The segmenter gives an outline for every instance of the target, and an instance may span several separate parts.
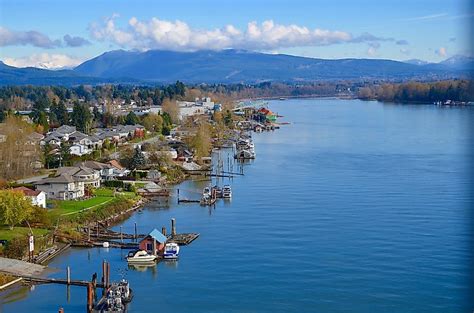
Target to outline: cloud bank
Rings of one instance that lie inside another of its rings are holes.
[[[92,23],[89,28],[92,38],[101,41],[110,42],[124,48],[129,48],[142,50],[157,49],[180,51],[211,50],[219,50],[228,48],[271,51],[282,48],[312,46],[324,46],[343,43],[370,43],[382,41],[396,41],[392,38],[383,38],[367,33],[358,36],[354,36],[348,32],[336,30],[312,29],[303,26],[278,24],[271,20],[260,23],[250,21],[244,29],[240,29],[232,25],[227,25],[221,28],[207,30],[191,28],[188,24],[180,20],[172,21],[161,20],[155,17],[149,20],[141,21],[134,17],[128,20],[127,26],[121,27],[116,26],[117,13],[100,23]]]
[[[68,47],[79,47],[92,44],[89,41],[81,37],[75,36],[71,36],[67,34],[67,35],[64,36],[63,39],[65,43]]]
[[[29,45],[34,46],[40,48],[50,49],[64,46],[71,47],[78,47],[90,44],[89,41],[81,37],[76,36],[72,36],[68,34],[63,37],[64,43],[59,39],[53,40],[48,36],[40,32],[32,30],[28,31],[16,31],[0,26],[0,47],[11,46],[20,46]]]
[[[23,45],[32,45],[36,47],[45,48],[53,48],[57,47],[61,45],[61,40],[52,40],[46,35],[36,31],[14,31],[0,26],[0,46]]]
[[[16,58],[4,58],[3,62],[8,65],[18,67],[32,67],[52,69],[58,69],[71,68],[77,66],[85,60],[74,57],[68,55],[60,54],[54,54],[42,53],[40,54],[34,54],[26,57]]]

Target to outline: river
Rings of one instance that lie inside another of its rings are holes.
[[[64,277],[67,265],[71,266],[73,279],[89,279],[93,272],[100,272],[103,258],[111,263],[113,280],[128,278],[135,294],[128,312],[430,312],[468,312],[469,235],[468,195],[470,162],[468,158],[469,126],[474,110],[467,108],[442,108],[430,105],[403,105],[333,99],[270,101],[270,108],[291,123],[276,131],[253,134],[258,159],[244,166],[244,175],[232,179],[233,198],[231,202],[219,201],[213,209],[195,204],[178,205],[173,197],[168,206],[153,202],[122,224],[124,231],[132,233],[136,222],[140,234],[165,225],[169,231],[171,217],[176,218],[178,232],[198,232],[201,236],[190,245],[182,248],[179,262],[162,262],[155,267],[138,270],[129,269],[124,259],[126,252],[116,249],[71,249],[51,262],[49,266],[60,270],[51,276]],[[63,285],[42,285],[30,290],[25,287],[2,294],[2,312],[56,312],[61,306],[68,313],[85,311],[86,291],[84,287],[71,287],[69,292]],[[206,183],[187,181],[179,186],[182,196],[196,198]]]

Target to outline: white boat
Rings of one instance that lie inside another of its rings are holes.
[[[177,259],[179,255],[179,252],[180,248],[178,244],[174,243],[167,243],[165,246],[164,253],[163,255],[164,259]]]
[[[134,250],[136,251],[131,251],[129,252],[127,257],[126,258],[128,263],[134,264],[145,263],[150,263],[155,261],[157,257],[158,256],[148,254],[146,251],[142,250]]]
[[[255,150],[239,150],[235,155],[234,157],[237,159],[255,159],[256,155],[254,151]]]
[[[211,188],[209,187],[205,187],[203,190],[202,196],[203,198],[207,198],[211,196]]]
[[[231,186],[229,185],[224,185],[222,191],[222,197],[226,199],[230,199],[232,196]]]

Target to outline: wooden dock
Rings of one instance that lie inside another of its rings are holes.
[[[184,233],[180,234],[170,235],[167,236],[168,240],[166,241],[176,243],[179,245],[188,245],[199,237],[199,233]]]
[[[91,283],[90,281],[80,280],[73,280],[63,279],[53,278],[49,278],[30,276],[22,276],[22,277],[24,281],[39,284],[61,284],[65,285],[82,286],[86,287]],[[104,288],[105,287],[103,283],[96,283],[96,287],[100,288]]]

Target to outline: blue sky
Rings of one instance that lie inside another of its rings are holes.
[[[457,54],[468,54],[468,26],[474,14],[467,1],[426,0],[370,1],[366,0],[350,1],[303,1],[299,0],[245,1],[177,0],[173,1],[75,0],[3,0],[0,4],[0,59],[15,66],[44,65],[51,67],[71,66],[110,50],[119,49],[166,49],[184,51],[232,48],[324,58],[383,58],[401,60],[416,58],[436,62]]]

